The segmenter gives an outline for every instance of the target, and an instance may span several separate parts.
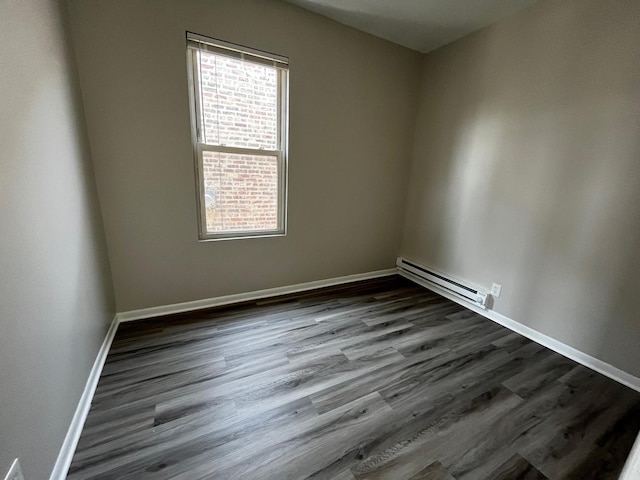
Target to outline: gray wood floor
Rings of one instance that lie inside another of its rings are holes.
[[[640,395],[441,297],[396,277],[202,312],[120,325],[69,472],[69,479],[392,479],[396,480],[537,479],[616,479],[640,426]]]

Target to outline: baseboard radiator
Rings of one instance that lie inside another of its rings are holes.
[[[444,289],[457,296],[483,309],[487,309],[488,293],[476,287],[458,279],[455,279],[445,274],[423,266],[398,256],[396,264],[401,274],[411,279],[425,282],[429,285]]]

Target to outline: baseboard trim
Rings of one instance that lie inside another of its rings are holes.
[[[394,275],[398,273],[396,268],[368,272],[297,284],[243,293],[198,300],[122,312],[117,314],[118,322],[127,322],[174,314],[181,313],[232,304],[295,293],[343,284]]]
[[[116,314],[108,330],[94,362],[71,422],[49,480],[65,480],[85,422],[90,409],[93,397],[104,365],[119,324],[118,319]]]
[[[618,480],[638,480],[640,477],[640,434],[639,434],[629,455],[626,462],[624,467]]]
[[[640,392],[640,379],[603,361],[589,355],[527,326],[501,314],[491,309],[483,309],[452,294],[445,289],[429,283],[410,273],[398,270],[400,275],[477,313],[562,355],[583,365],[636,391]]]

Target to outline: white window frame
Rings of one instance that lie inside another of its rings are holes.
[[[287,189],[288,179],[287,172],[288,154],[288,58],[278,55],[187,32],[187,58],[191,120],[192,142],[195,161],[195,170],[197,199],[199,240],[204,241],[263,237],[285,236],[287,232]],[[276,67],[278,88],[278,130],[277,134],[278,148],[274,150],[243,148],[222,145],[208,144],[204,142],[204,130],[201,125],[202,113],[199,81],[200,77],[198,56],[201,49],[258,64],[265,64]],[[205,195],[205,186],[203,164],[203,152],[211,152],[277,157],[278,181],[277,206],[278,210],[277,229],[233,230],[212,233],[207,231]]]

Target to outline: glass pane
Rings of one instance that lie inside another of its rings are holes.
[[[278,92],[277,69],[204,51],[200,51],[200,57],[203,140],[207,144],[249,148],[278,149],[277,129],[278,115]]]
[[[208,152],[204,151],[203,156],[203,163],[205,194],[206,224],[207,233],[221,233],[233,231],[276,230],[278,226],[278,161],[276,156],[269,156]]]

